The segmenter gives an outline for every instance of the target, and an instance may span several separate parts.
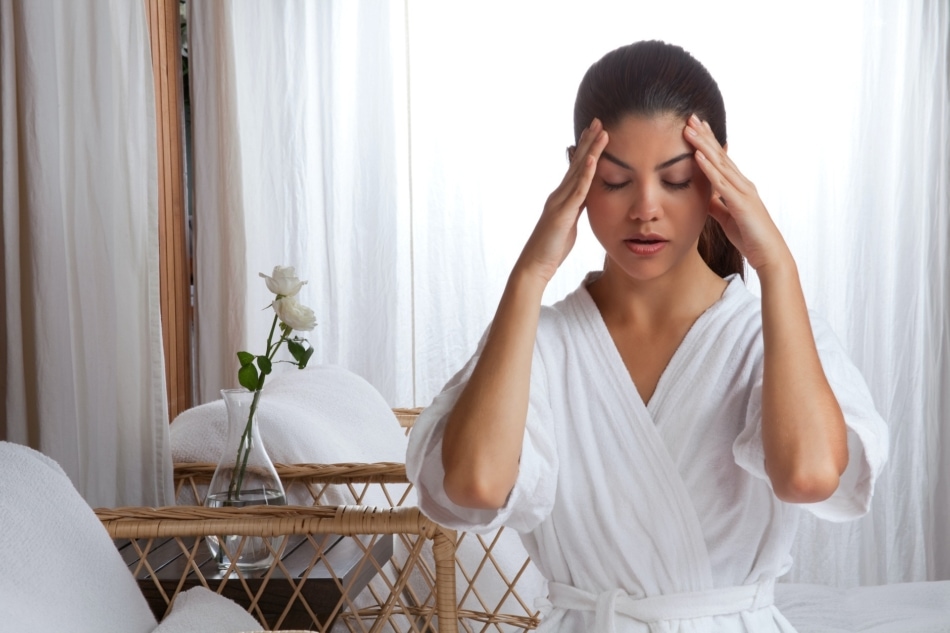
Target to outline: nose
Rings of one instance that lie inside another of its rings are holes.
[[[633,219],[645,222],[658,219],[662,213],[662,208],[660,200],[660,193],[656,188],[649,185],[645,185],[637,188],[628,210],[628,216]]]

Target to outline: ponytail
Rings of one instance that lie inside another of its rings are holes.
[[[698,246],[699,253],[708,266],[718,275],[724,278],[733,274],[737,274],[744,279],[744,259],[738,249],[730,242],[721,226],[713,217],[708,216],[705,225],[699,239]]]

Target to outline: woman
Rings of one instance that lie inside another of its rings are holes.
[[[550,584],[542,631],[794,631],[772,602],[774,581],[791,567],[789,551],[803,508],[829,520],[848,520],[867,512],[875,478],[887,457],[887,433],[863,380],[826,324],[808,313],[792,255],[755,190],[726,155],[725,110],[718,87],[704,67],[681,48],[660,42],[639,42],[610,52],[588,70],[580,85],[575,106],[575,144],[563,183],[552,193],[509,278],[494,319],[473,358],[420,417],[411,435],[407,466],[425,512],[444,525],[475,531],[510,525],[519,531],[530,555]],[[589,274],[578,289],[552,307],[541,307],[542,292],[572,247],[583,210],[606,253],[603,271]],[[742,282],[743,257],[761,280],[761,300],[748,292]]]

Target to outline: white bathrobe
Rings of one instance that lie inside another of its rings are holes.
[[[478,532],[506,525],[518,530],[532,559],[551,584],[540,631],[655,632],[718,631],[795,631],[773,604],[773,582],[791,567],[790,549],[802,508],[834,522],[851,519],[867,512],[876,477],[887,458],[888,436],[865,382],[824,320],[811,318],[822,365],[848,424],[849,465],[834,496],[821,503],[797,507],[776,499],[765,474],[760,422],[763,358],[760,299],[749,293],[738,276],[731,278],[722,298],[698,318],[666,367],[648,404],[643,403],[587,289],[590,278],[557,305],[542,308],[532,366],[529,410],[518,478],[505,507],[498,511],[473,510],[455,505],[444,495],[441,447],[444,420],[472,371],[478,352],[417,420],[410,437],[406,468],[418,491],[420,507],[432,519],[449,527]]]

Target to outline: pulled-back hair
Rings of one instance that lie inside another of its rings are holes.
[[[722,96],[717,84],[705,67],[681,47],[658,41],[640,41],[611,51],[589,68],[579,85],[574,110],[574,124],[575,144],[594,117],[599,118],[605,127],[612,127],[628,115],[648,117],[671,114],[686,120],[691,113],[708,122],[720,145],[726,144],[726,115]],[[717,221],[709,216],[697,244],[699,253],[708,266],[721,277],[736,273],[743,276],[744,266],[742,255],[728,239]]]

